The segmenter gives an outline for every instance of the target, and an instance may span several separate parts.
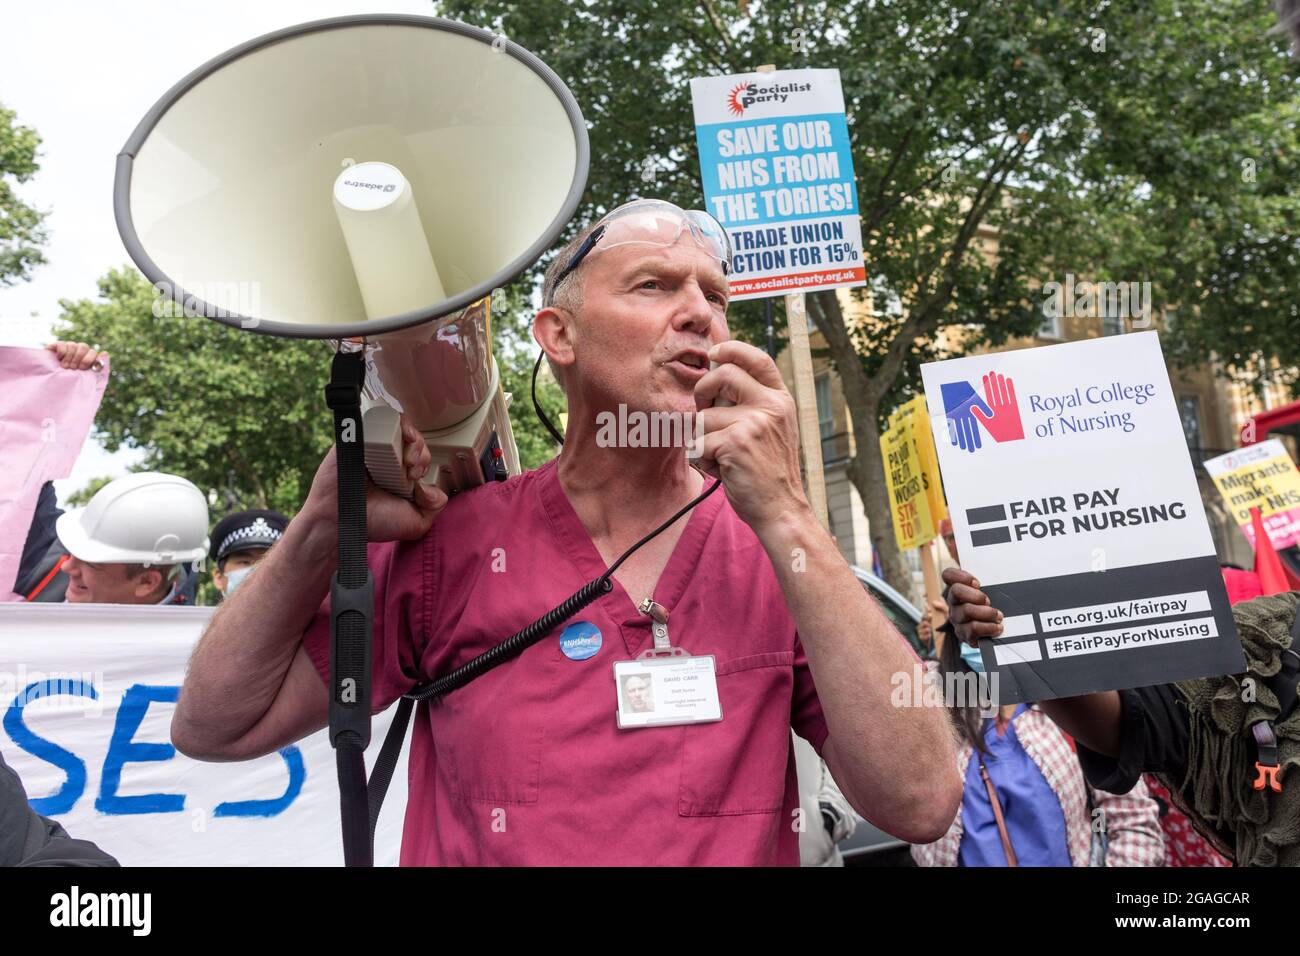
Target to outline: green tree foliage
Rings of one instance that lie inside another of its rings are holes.
[[[85,507],[98,491],[114,479],[110,476],[100,476],[90,480],[85,486],[69,495],[66,502],[67,508],[78,508]]]
[[[1238,375],[1300,364],[1298,253],[1297,69],[1269,4],[1247,0],[1149,0],[1139,4],[1068,0],[860,0],[800,3],[703,1],[695,6],[639,0],[529,0],[445,0],[440,13],[501,32],[540,56],[573,89],[590,127],[593,164],[580,221],[637,195],[655,195],[692,207],[702,203],[689,79],[746,72],[762,64],[838,68],[844,86],[870,287],[853,295],[866,310],[847,310],[833,293],[810,295],[809,312],[826,337],[853,419],[856,453],[849,474],[862,495],[886,575],[905,587],[908,576],[893,540],[878,445],[879,423],[898,402],[919,388],[919,363],[1032,333],[1043,319],[1041,285],[1073,274],[1097,280],[1151,282],[1153,312],[1177,308],[1172,351],[1188,363],[1220,356]],[[761,343],[756,303],[732,309],[732,332]]]
[[[0,104],[0,288],[28,279],[33,268],[46,261],[39,248],[48,238],[43,225],[44,214],[18,199],[14,186],[27,181],[38,171],[37,150],[41,140],[34,130],[17,124],[16,113]]]
[[[111,374],[95,423],[96,434],[110,452],[124,446],[146,450],[140,469],[177,473],[218,497],[211,511],[214,520],[229,510],[255,507],[274,508],[293,515],[305,497],[312,477],[332,439],[332,423],[322,395],[329,372],[329,347],[322,342],[281,339],[228,328],[206,319],[154,313],[157,299],[149,282],[132,268],[112,271],[99,282],[100,300],[62,301],[62,326],[55,330],[61,340],[88,342],[110,352]]]

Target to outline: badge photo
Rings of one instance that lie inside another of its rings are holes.
[[[723,719],[717,685],[715,658],[711,655],[699,656],[675,655],[671,656],[615,662],[614,669],[617,709],[617,725],[621,729],[713,722]]]

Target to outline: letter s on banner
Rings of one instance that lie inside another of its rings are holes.
[[[98,700],[98,692],[92,683],[79,681],[44,680],[30,684],[14,700],[6,712],[3,723],[6,731],[17,746],[28,753],[57,767],[65,772],[67,779],[57,792],[48,797],[30,799],[29,804],[37,814],[54,815],[69,812],[85,790],[87,776],[85,763],[73,753],[37,735],[27,727],[23,719],[23,711],[27,703],[40,698],[60,694],[73,694]]]

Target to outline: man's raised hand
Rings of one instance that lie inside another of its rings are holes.
[[[799,443],[795,404],[784,385],[774,361],[764,351],[746,343],[729,339],[710,348],[709,359],[720,363],[695,384],[695,402],[703,421],[703,436],[698,452],[709,473],[721,476],[728,499],[739,516],[754,530],[785,515],[810,511],[802,486],[799,468]],[[720,397],[735,403],[730,406],[712,406],[715,399]]]

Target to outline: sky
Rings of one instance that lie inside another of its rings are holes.
[[[49,263],[37,268],[30,282],[0,289],[0,346],[40,347],[52,340],[51,329],[59,315],[59,299],[95,298],[98,278],[113,268],[131,264],[112,218],[112,196],[115,156],[141,118],[173,83],[214,56],[249,39],[294,24],[336,16],[379,12],[433,15],[430,0],[112,0],[43,0],[6,6],[4,51],[0,58],[0,102],[17,113],[19,124],[35,129],[42,139],[39,173],[16,190],[25,202],[47,212],[48,241],[43,250]],[[97,476],[119,476],[144,455],[128,448],[110,454],[89,438],[69,478],[54,482],[61,501]]]

